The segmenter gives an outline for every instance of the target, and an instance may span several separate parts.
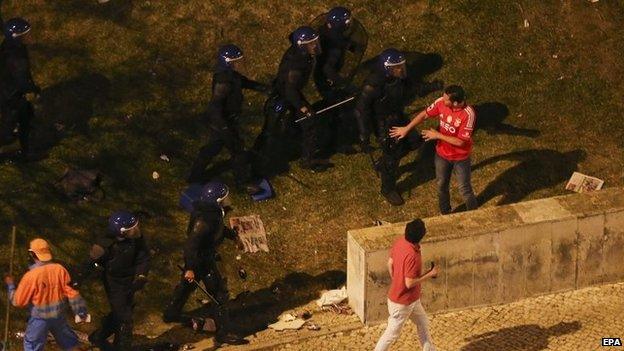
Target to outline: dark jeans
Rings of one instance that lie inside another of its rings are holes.
[[[441,214],[447,214],[451,212],[449,185],[450,185],[451,174],[455,171],[459,185],[460,192],[465,202],[467,210],[472,210],[478,207],[477,201],[472,188],[471,181],[471,162],[470,158],[458,161],[451,161],[443,158],[436,154],[435,159],[435,169],[438,191],[439,207]]]

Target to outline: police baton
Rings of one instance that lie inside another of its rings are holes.
[[[191,281],[208,297],[218,306],[222,305],[205,289],[205,288],[201,286],[199,282],[194,279]],[[177,265],[177,267],[183,272],[181,273],[185,273],[186,270],[180,265]]]
[[[355,99],[355,95],[342,101],[329,106],[318,111],[314,114],[318,115],[342,105],[347,103]],[[295,120],[295,123],[298,123],[308,118],[310,118],[306,116]]]

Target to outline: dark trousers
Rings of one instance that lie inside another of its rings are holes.
[[[281,142],[289,136],[295,135],[300,129],[301,135],[301,158],[305,160],[310,160],[314,158],[318,148],[317,141],[317,124],[314,117],[296,123],[294,121],[302,117],[301,111],[296,111],[291,107],[283,105],[279,97],[271,97],[265,104],[265,120],[262,130],[257,139],[253,149],[257,152],[262,152],[266,158],[272,158],[272,154],[279,151],[277,149],[281,146]]]
[[[435,169],[438,191],[439,207],[441,214],[447,214],[451,212],[450,195],[449,191],[451,175],[454,170],[457,177],[460,192],[465,202],[467,210],[472,210],[477,208],[478,204],[471,185],[471,162],[470,158],[458,161],[451,161],[443,158],[436,154],[435,159]]]
[[[229,298],[229,294],[226,281],[216,269],[209,272],[195,272],[196,277],[201,277],[201,281],[206,289],[217,301],[218,305],[211,301],[214,307],[214,315],[218,333],[227,331],[229,327],[230,321],[227,305]],[[164,311],[163,318],[165,322],[175,322],[188,323],[191,318],[183,313],[183,308],[190,296],[197,288],[197,284],[193,282],[189,282],[182,276],[181,280],[175,288],[171,300]]]
[[[249,161],[247,153],[244,147],[244,143],[234,125],[228,127],[224,127],[218,130],[211,128],[208,143],[201,148],[193,164],[189,178],[190,182],[203,182],[206,169],[214,157],[218,155],[225,147],[228,150],[232,158],[232,168],[237,185],[243,185],[247,183],[251,180],[251,173]]]
[[[357,123],[353,111],[354,105],[354,101],[341,105],[318,116],[319,120],[322,120],[324,128],[327,128],[326,134],[329,138],[328,143],[335,148],[339,148],[343,146],[349,146],[357,142]],[[319,92],[323,98],[322,102],[324,106],[330,106],[345,100],[350,96],[347,91],[339,89],[327,89]]]
[[[5,101],[0,104],[0,111],[1,115],[0,124],[0,146],[10,144],[13,140],[13,133],[16,127],[18,128],[18,137],[23,154],[28,154],[30,150],[29,147],[29,137],[31,130],[31,122],[34,117],[34,111],[31,103],[23,97],[19,97]]]
[[[417,132],[412,131],[404,138],[398,141],[389,137],[387,137],[381,141],[382,151],[382,155],[379,161],[378,168],[381,178],[381,193],[388,193],[397,190],[396,185],[399,175],[399,170],[400,160],[410,152],[419,148],[423,142],[422,137]]]
[[[134,292],[132,288],[132,277],[119,279],[105,278],[104,285],[107,296],[111,309],[110,313],[103,318],[100,328],[91,334],[90,339],[101,345],[107,345],[108,350],[123,351],[128,351],[132,350],[133,315],[134,301]],[[109,345],[106,339],[112,335],[115,335],[113,345]]]

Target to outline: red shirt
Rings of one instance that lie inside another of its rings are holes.
[[[421,290],[421,285],[420,283],[410,289],[405,286],[405,277],[415,279],[419,277],[421,273],[421,260],[420,245],[410,243],[403,236],[395,241],[390,251],[390,256],[393,261],[392,268],[393,272],[391,285],[388,294],[388,298],[393,302],[404,305],[408,305],[414,302],[420,298]]]
[[[453,145],[442,140],[437,140],[436,151],[439,156],[450,161],[457,161],[467,159],[470,155],[473,143],[471,138],[476,119],[476,114],[474,110],[471,106],[465,106],[464,108],[454,109],[445,105],[442,97],[438,99],[426,109],[426,113],[429,118],[437,117],[439,120],[439,132],[444,135],[458,138],[464,141],[464,145],[460,147]]]

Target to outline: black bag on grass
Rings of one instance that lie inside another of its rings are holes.
[[[69,167],[55,184],[56,189],[65,197],[73,201],[99,201],[103,199],[105,194],[103,190],[100,186],[101,180],[101,173],[97,170],[83,170]]]

